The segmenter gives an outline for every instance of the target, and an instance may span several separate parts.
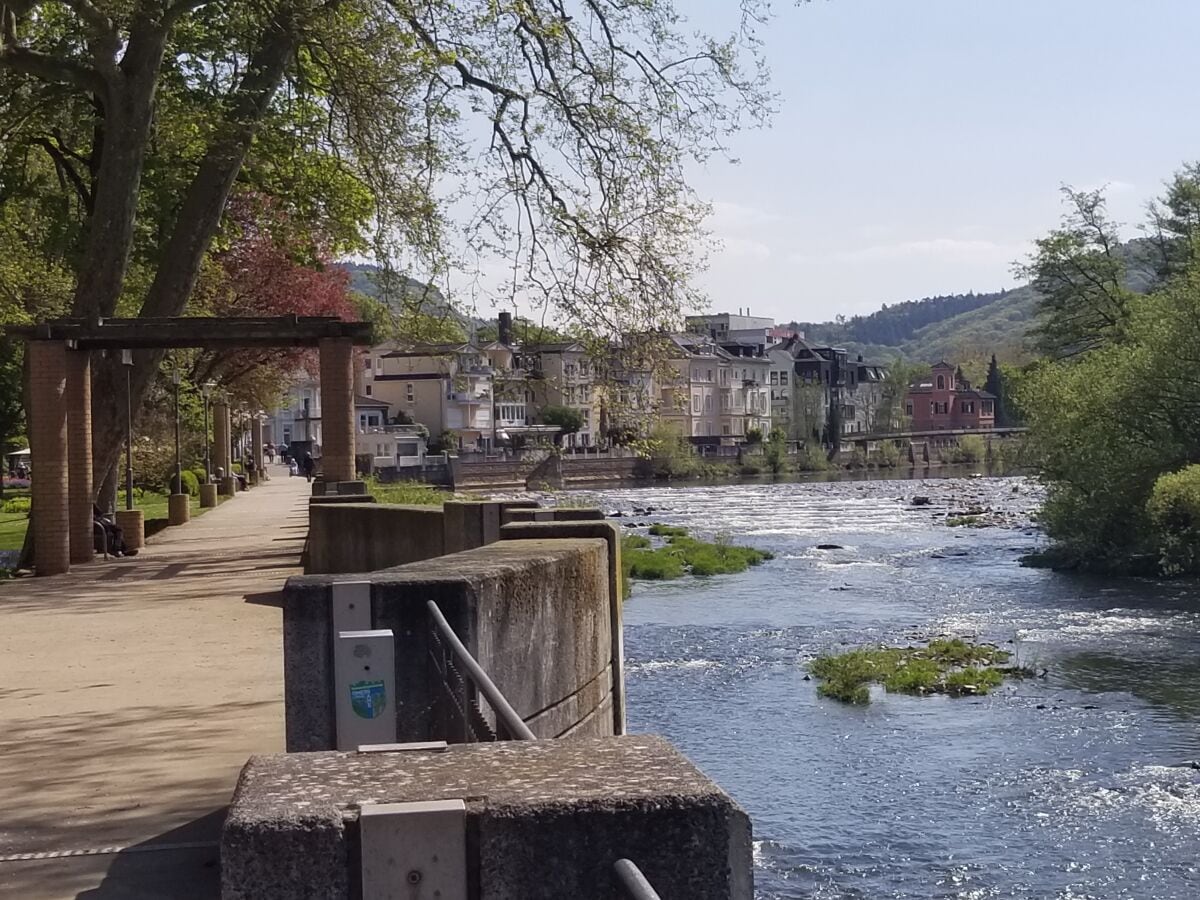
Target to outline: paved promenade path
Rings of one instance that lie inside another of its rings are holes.
[[[286,577],[299,572],[299,558],[307,528],[308,483],[275,467],[272,481],[242,494],[184,526],[161,532],[136,559],[97,561],[63,576],[0,582],[0,898],[190,898],[218,896],[217,838],[238,773],[250,754],[283,750],[281,615],[274,597]]]

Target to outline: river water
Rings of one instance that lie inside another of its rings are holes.
[[[1200,898],[1200,771],[1188,764],[1200,760],[1200,605],[1196,585],[1092,578],[1021,568],[1016,558],[1040,542],[1027,517],[1040,499],[1036,485],[1019,478],[604,489],[587,495],[627,523],[662,521],[771,550],[777,558],[741,575],[636,584],[625,608],[630,731],[664,734],[728,791],[750,813],[754,828],[757,896],[764,898]],[[995,641],[1044,674],[979,698],[915,697],[876,694],[865,708],[819,698],[805,666],[818,653],[876,642],[899,644],[943,634]],[[972,503],[998,511],[996,528],[947,528],[944,517]],[[911,506],[914,493],[931,497],[930,506]]]

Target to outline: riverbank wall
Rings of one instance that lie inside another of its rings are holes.
[[[631,860],[663,896],[748,900],[753,896],[750,822],[742,809],[662,738],[625,735],[619,530],[596,510],[544,509],[522,502],[447,503],[442,509],[369,503],[312,504],[307,575],[290,578],[282,591],[286,753],[252,758],[243,771],[221,838],[223,898],[408,896],[412,885],[423,884],[421,896],[509,898],[565,896],[599,900],[618,894],[621,867]]]

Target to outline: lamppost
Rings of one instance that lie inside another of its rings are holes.
[[[126,510],[134,509],[133,498],[132,432],[131,374],[133,365],[132,350],[122,350],[122,362],[126,372],[127,401],[126,442]]]
[[[181,376],[177,359],[175,360],[172,378],[174,390],[175,434],[175,452],[176,472],[175,493],[184,493],[182,478],[181,457],[180,426],[179,395]]]
[[[213,387],[215,386],[213,382],[209,381],[201,385],[201,393],[203,401],[204,427],[204,453],[205,483],[208,484],[212,482],[211,471],[210,444],[209,435],[209,402]]]

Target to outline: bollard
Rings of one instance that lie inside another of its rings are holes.
[[[217,497],[218,486],[213,483],[200,484],[200,508],[211,508],[216,507],[218,502]]]
[[[182,494],[170,494],[168,501],[168,526],[178,526],[188,523],[190,519],[190,495]]]
[[[140,550],[145,546],[144,523],[144,511],[136,510],[116,510],[115,515],[116,525],[122,529],[124,542],[127,549],[132,550]]]

